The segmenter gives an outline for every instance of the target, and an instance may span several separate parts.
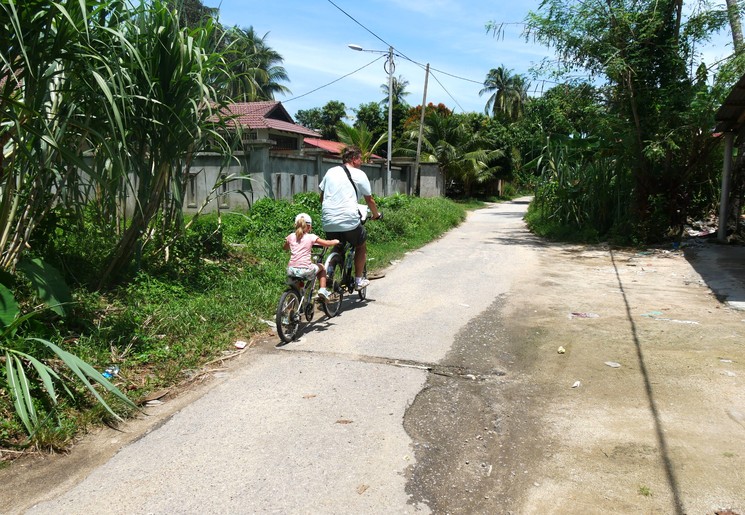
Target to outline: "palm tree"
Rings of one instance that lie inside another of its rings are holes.
[[[504,156],[504,151],[500,149],[493,149],[493,144],[474,131],[461,115],[444,115],[435,111],[426,115],[422,135],[421,162],[438,163],[447,189],[459,180],[463,184],[465,196],[470,196],[474,185],[485,182],[493,178],[498,169],[493,165],[494,161]],[[406,133],[406,147],[398,149],[401,155],[412,155],[415,151],[419,128],[417,123]]]
[[[531,85],[524,76],[517,74],[512,79],[510,97],[511,95],[511,103],[509,113],[509,117],[511,121],[516,121],[523,116],[525,105],[529,98],[528,94]]]
[[[267,43],[268,32],[260,37],[251,26],[243,30],[236,26],[227,30],[223,38],[223,44],[226,48],[226,57],[232,76],[225,84],[225,93],[236,101],[248,101],[274,100],[276,94],[287,94],[291,91],[280,82],[289,80],[286,70],[281,65],[283,59],[281,55],[270,47]]]
[[[485,114],[495,116],[501,113],[507,112],[509,103],[509,98],[512,80],[511,71],[501,66],[498,68],[489,70],[484,83],[484,88],[479,91],[479,96],[486,94],[490,94],[485,107]]]
[[[501,66],[489,71],[484,82],[484,88],[479,91],[479,95],[491,94],[485,106],[485,114],[495,116],[502,116],[508,121],[516,121],[522,114],[528,95],[530,84],[524,77],[518,74],[513,76],[510,71]]]
[[[409,82],[399,75],[398,77],[392,77],[392,101],[394,106],[400,104],[406,105],[405,97],[411,93],[405,90],[409,83]],[[385,98],[379,102],[382,105],[387,105],[389,100],[389,88],[387,83],[381,85],[381,91],[385,94]]]
[[[387,140],[387,132],[384,133],[373,143],[374,134],[370,131],[364,123],[359,123],[354,126],[349,125],[340,121],[336,128],[339,141],[349,146],[356,146],[361,150],[363,162],[369,162],[370,157],[382,143]]]

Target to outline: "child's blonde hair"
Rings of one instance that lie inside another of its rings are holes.
[[[303,236],[306,232],[308,226],[312,224],[312,220],[310,216],[306,213],[299,213],[295,218],[295,233],[297,242],[300,242]]]
[[[306,219],[301,218],[296,221],[295,226],[295,231],[296,239],[299,243],[306,231],[308,225],[305,220]]]

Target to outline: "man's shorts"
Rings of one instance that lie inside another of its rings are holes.
[[[357,227],[349,231],[341,232],[326,232],[326,239],[339,239],[342,244],[348,242],[355,247],[359,246],[366,242],[367,236],[366,231],[363,225],[359,224]]]
[[[310,267],[287,267],[287,275],[291,277],[296,277],[300,278],[304,280],[309,280],[316,276],[319,270],[319,266],[315,264],[311,264]]]

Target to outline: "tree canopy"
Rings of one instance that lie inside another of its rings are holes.
[[[321,108],[313,108],[306,110],[299,110],[296,114],[296,120],[302,125],[315,131],[320,133],[324,139],[332,140],[336,139],[336,130],[337,126],[342,120],[346,118],[346,106],[341,102],[332,100],[328,102]]]

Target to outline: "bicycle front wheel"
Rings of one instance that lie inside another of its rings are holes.
[[[300,299],[298,293],[291,289],[283,292],[280,298],[277,310],[276,319],[277,334],[283,342],[288,343],[294,339],[297,334],[300,322],[301,314],[299,310]]]
[[[336,316],[341,309],[343,299],[344,287],[342,283],[343,271],[343,262],[341,258],[338,254],[332,254],[326,262],[325,265],[327,272],[327,288],[331,293],[330,298],[321,304],[322,309],[329,318]]]

